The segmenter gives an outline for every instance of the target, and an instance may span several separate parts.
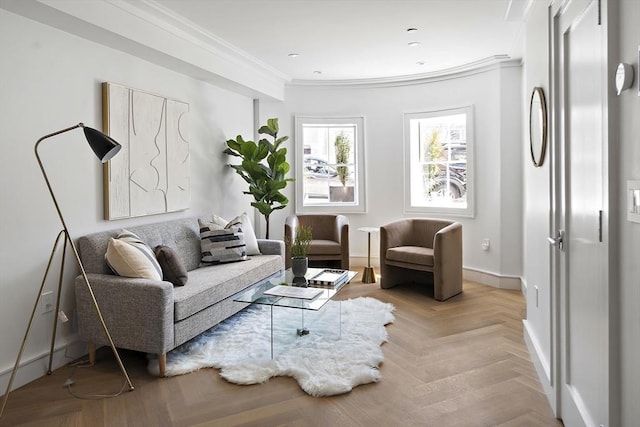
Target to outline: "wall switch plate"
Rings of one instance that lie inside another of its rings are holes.
[[[61,321],[59,322],[65,323],[69,321],[69,320],[64,311],[60,310],[58,313],[58,319]]]
[[[627,217],[628,221],[633,222],[640,223],[640,181],[634,180],[628,180],[627,183]]]
[[[41,296],[41,313],[44,314],[48,313],[53,311],[55,306],[54,297],[54,292],[52,291],[46,291],[48,292],[43,292]]]
[[[489,251],[490,247],[490,239],[486,238],[482,240],[482,242],[481,246],[483,251]]]

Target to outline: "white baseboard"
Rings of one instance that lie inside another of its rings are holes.
[[[543,388],[545,394],[550,404],[555,415],[558,415],[556,405],[555,393],[551,376],[551,370],[549,360],[545,357],[535,336],[532,332],[528,322],[525,318],[523,321],[523,336],[531,358],[537,373],[540,382]]]
[[[502,289],[521,290],[522,292],[522,282],[520,277],[514,276],[506,276],[470,268],[463,268],[463,276],[465,280],[472,281],[498,288]]]
[[[463,268],[463,276],[465,280],[477,282],[486,285],[502,289],[520,290],[526,296],[526,284],[524,284],[520,277],[514,276],[506,276],[470,268]],[[362,257],[354,256],[350,258],[351,269],[361,267],[367,266],[368,257]],[[379,257],[371,257],[371,265],[379,272]]]
[[[39,378],[47,374],[49,359],[49,351],[47,350],[37,355],[27,358],[23,357],[12,386],[12,391]],[[52,369],[55,370],[84,355],[87,354],[87,347],[85,343],[79,341],[75,341],[70,343],[65,343],[60,345],[54,349],[52,364]],[[0,395],[3,395],[9,382],[13,365],[4,368],[0,374]],[[16,357],[20,347],[16,347]]]
[[[363,267],[367,266],[368,257],[364,256],[353,256],[355,257],[350,257],[350,266],[353,267]],[[379,257],[371,257],[371,266],[376,268],[376,270],[379,269]]]

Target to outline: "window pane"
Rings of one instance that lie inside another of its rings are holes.
[[[333,125],[305,124],[302,126],[303,132],[304,162],[304,177],[303,188],[304,206],[312,205],[342,203],[354,203],[356,193],[356,148],[354,143],[356,136],[356,125]]]
[[[405,115],[405,122],[407,126],[407,140],[409,175],[409,208],[426,208],[425,211],[438,211],[441,207],[447,211],[455,210],[468,211],[468,164],[469,142],[467,137],[470,109],[457,109],[437,112],[415,113]]]
[[[363,183],[364,175],[361,164],[363,157],[363,139],[364,119],[359,117],[329,118],[296,116],[296,211],[301,212],[363,212],[365,208]]]

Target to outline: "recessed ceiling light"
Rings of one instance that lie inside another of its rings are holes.
[[[293,58],[295,58],[299,56],[299,54],[297,53],[290,53],[289,52],[288,57]]]
[[[405,31],[408,33],[414,33],[418,31],[417,28],[409,28]]]
[[[417,41],[413,41],[408,43],[408,46],[412,47],[419,46],[421,43]]]
[[[318,75],[322,74],[322,71],[318,70],[314,70],[316,71],[313,71],[313,73]]]
[[[420,66],[426,65],[425,64],[425,62],[423,61],[417,61],[416,64]]]

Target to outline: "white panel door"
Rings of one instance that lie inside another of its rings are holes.
[[[560,313],[559,336],[560,364],[559,369],[560,415],[567,427],[608,425],[609,410],[608,343],[609,314],[608,310],[607,247],[602,223],[605,203],[605,178],[603,172],[606,159],[603,124],[606,102],[604,31],[600,21],[599,1],[574,0],[557,16],[555,29],[556,63],[560,65],[558,75],[558,140],[560,144],[560,188],[559,195],[560,217],[558,224],[565,230],[564,251],[558,251],[560,288],[558,309]]]

